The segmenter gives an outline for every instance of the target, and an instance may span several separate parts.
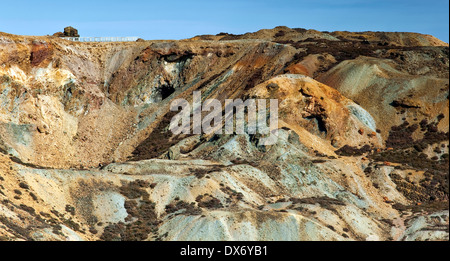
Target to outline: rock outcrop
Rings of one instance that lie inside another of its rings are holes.
[[[64,30],[64,35],[67,37],[80,37],[79,33],[78,35],[78,30],[70,26],[69,27],[65,27]]]
[[[72,42],[54,37],[34,37],[0,34],[0,240],[448,240],[449,45],[431,36],[411,33],[360,32],[327,32],[279,27],[242,35],[221,34],[200,36],[180,41],[150,41],[95,43]],[[260,144],[261,134],[173,134],[167,129],[174,114],[170,109],[171,102],[179,97],[192,102],[194,91],[201,91],[203,101],[214,98],[225,104],[225,99],[276,99],[280,103],[276,144],[264,146]],[[68,34],[75,36],[76,30],[68,30]]]
[[[53,35],[53,36],[60,37],[80,37],[79,33],[78,35],[78,30],[70,26],[64,28],[64,32],[58,32],[54,34]]]

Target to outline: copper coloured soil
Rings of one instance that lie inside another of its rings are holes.
[[[95,43],[79,43],[48,36],[22,36],[0,33],[0,240],[349,240],[448,240],[449,50],[447,44],[431,36],[413,33],[365,32],[323,32],[298,28],[278,27],[240,35],[227,34],[203,35],[179,41],[150,41]],[[168,126],[176,112],[170,111],[171,102],[179,98],[192,102],[194,91],[201,91],[201,100],[218,99],[224,109],[225,99],[277,99],[279,108],[276,144],[265,146],[261,144],[264,134],[193,134],[173,135]]]

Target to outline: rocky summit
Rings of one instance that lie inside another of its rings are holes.
[[[278,27],[240,35],[222,33],[175,41],[97,42],[73,42],[54,36],[20,36],[0,32],[0,240],[85,240],[89,241],[180,240],[295,240],[299,241],[364,240],[396,241],[409,240],[449,240],[449,45],[432,36],[415,33],[373,32],[323,32],[298,28]],[[193,91],[201,91],[201,100],[216,99],[224,105],[226,99],[274,99],[278,101],[277,141],[270,145],[261,145],[262,134],[175,134],[168,129],[176,112],[169,110],[174,99],[193,100]]]

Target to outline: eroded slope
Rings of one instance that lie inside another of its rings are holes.
[[[326,32],[279,27],[238,36],[226,34],[196,37],[181,41],[149,41],[130,43],[74,43],[54,37],[28,37],[0,34],[0,218],[0,237],[4,240],[413,240],[448,240],[448,45],[430,36],[407,33],[374,33]],[[202,101],[214,97],[224,104],[224,100],[242,98],[277,99],[279,103],[278,141],[273,146],[261,146],[259,135],[173,135],[167,128],[174,113],[169,111],[170,102],[178,97],[191,101],[193,91],[202,91]]]

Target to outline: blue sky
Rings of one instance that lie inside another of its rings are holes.
[[[350,31],[391,31],[416,32],[433,35],[444,41],[449,43],[449,0],[443,0],[334,0],[277,0],[230,0],[226,1],[202,0],[197,1],[177,0],[173,1],[113,0],[79,0],[75,1],[33,0],[1,0],[0,31],[14,34],[29,35],[50,35],[70,25],[78,29],[81,36],[136,36],[146,39],[183,39],[202,34],[216,34],[222,32],[238,34],[255,31],[265,28],[272,28],[280,25],[325,31],[345,30]]]

